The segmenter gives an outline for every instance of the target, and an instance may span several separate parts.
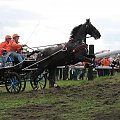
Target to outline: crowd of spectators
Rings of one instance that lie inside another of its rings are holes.
[[[96,68],[94,73],[98,75],[95,76],[97,76],[101,77],[99,76],[113,75],[114,73],[119,71],[120,69],[120,56],[119,54],[116,56],[112,57],[108,57],[108,56],[103,58],[97,59],[95,62],[95,68]],[[85,67],[86,62],[85,64],[83,61],[83,63],[81,62],[75,65],[64,66],[66,67],[62,69],[61,69],[63,77],[61,77],[61,79],[66,80],[70,79],[71,80],[80,80],[87,79],[84,77],[87,77],[87,72],[88,72],[87,70],[89,69],[85,69],[88,67]],[[114,72],[113,70],[114,68]]]

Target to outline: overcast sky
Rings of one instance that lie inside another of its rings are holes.
[[[119,0],[0,0],[0,33],[0,41],[1,43],[4,39],[5,35],[8,34],[13,35],[11,34],[17,33],[21,36],[19,41],[23,44],[28,44],[28,46],[33,47],[44,45],[47,45],[60,43],[67,42],[69,39],[70,33],[72,29],[76,26],[85,22],[87,18],[91,18],[91,23],[99,30],[102,36],[99,40],[95,40],[92,38],[88,38],[87,41],[88,44],[94,44],[95,46],[95,50],[96,52],[102,50],[110,49],[111,50],[120,50],[120,4]]]

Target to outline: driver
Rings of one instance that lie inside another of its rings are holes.
[[[24,46],[25,46],[27,45],[23,45],[19,44],[19,37],[21,37],[17,34],[14,34],[13,33],[12,38],[9,42],[9,51],[7,52],[11,52],[11,53],[13,57],[18,59],[19,62],[22,62],[24,60],[24,56],[21,54],[21,50],[22,51]]]

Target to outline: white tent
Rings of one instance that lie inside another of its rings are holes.
[[[120,50],[113,50],[115,51],[110,51],[103,53],[98,54],[94,55],[96,56],[96,60],[97,59],[109,56],[116,56],[120,54]]]

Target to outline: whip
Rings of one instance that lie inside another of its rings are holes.
[[[28,38],[28,41],[26,43],[27,45],[31,37],[39,25],[40,23],[40,21],[38,21],[38,22],[35,26],[32,32]]]

